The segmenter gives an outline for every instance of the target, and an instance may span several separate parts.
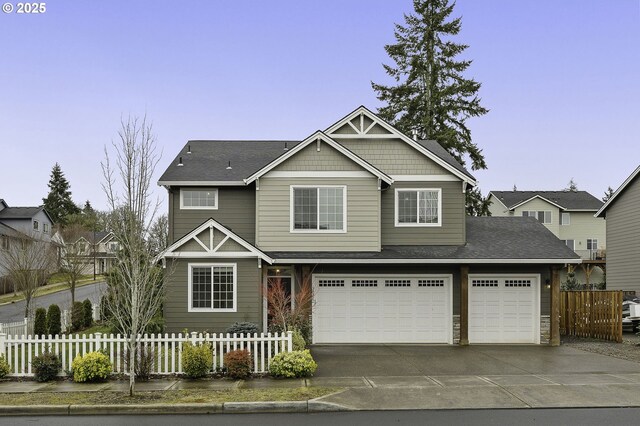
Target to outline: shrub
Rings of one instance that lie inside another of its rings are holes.
[[[293,350],[296,351],[301,351],[305,349],[306,349],[306,342],[304,338],[300,332],[296,329],[297,330],[293,330],[292,337],[292,342]]]
[[[7,376],[10,372],[10,367],[4,356],[5,355],[0,355],[0,379],[1,379]]]
[[[35,312],[34,324],[33,333],[38,336],[47,335],[46,318],[46,310],[43,308],[37,308]]]
[[[245,379],[251,376],[252,357],[248,350],[244,349],[240,350],[229,351],[224,357],[224,363],[226,367],[228,376],[234,379]]]
[[[136,377],[136,379],[147,380],[150,378],[155,357],[156,352],[154,350],[152,345],[138,345],[136,352],[134,369]],[[124,359],[124,364],[126,365],[128,370],[130,370],[129,365],[129,351],[126,349],[123,355]]]
[[[184,374],[191,378],[198,378],[206,376],[211,371],[213,362],[213,350],[210,343],[206,343],[195,345],[190,342],[184,342],[182,349],[182,365]]]
[[[35,380],[39,382],[46,382],[56,378],[62,366],[59,356],[47,351],[35,357],[32,362],[32,366],[34,369]]]
[[[55,336],[61,334],[61,312],[59,306],[55,304],[51,304],[48,309],[46,320],[48,334]]]
[[[100,317],[101,321],[106,322],[107,322],[112,318],[112,314],[108,304],[109,300],[108,301],[109,295],[104,295],[100,300]]]
[[[243,333],[244,335],[251,334],[259,333],[259,327],[257,324],[250,322],[236,322],[227,328],[225,332],[231,334],[235,333],[239,334]]]
[[[309,377],[316,371],[317,365],[311,355],[309,350],[302,350],[304,351],[283,352],[275,355],[271,361],[269,369],[270,374],[274,377],[281,378],[292,378]]]
[[[84,328],[88,328],[92,326],[93,320],[93,309],[91,301],[87,299],[82,302],[83,308],[83,326]]]
[[[77,331],[83,328],[84,322],[84,308],[82,302],[74,302],[72,307],[71,322],[71,331]]]
[[[83,356],[79,355],[72,361],[73,380],[76,382],[92,382],[106,380],[109,376],[112,370],[112,366],[108,356],[101,352],[89,352]]]

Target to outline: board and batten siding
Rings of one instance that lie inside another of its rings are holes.
[[[261,250],[270,251],[380,251],[379,219],[380,215],[380,193],[377,188],[378,182],[377,177],[339,178],[272,178],[267,176],[260,178],[260,187],[256,193],[258,207],[256,244]],[[347,196],[347,233],[318,232],[314,233],[302,232],[290,232],[291,185],[325,185],[346,186]]]
[[[223,332],[233,323],[246,321],[256,323],[262,328],[263,317],[262,312],[261,280],[262,272],[258,267],[256,258],[218,258],[214,259],[178,259],[172,264],[173,270],[168,280],[164,305],[164,316],[167,332],[172,333],[182,332],[186,328],[190,332],[194,331]],[[188,267],[188,263],[237,263],[237,312],[188,312]]]
[[[381,223],[382,245],[460,245],[466,243],[465,195],[462,191],[462,183],[453,181],[439,181],[435,182],[396,182],[381,193],[382,217]],[[395,190],[403,188],[417,188],[442,189],[442,226],[409,226],[395,227]]]
[[[435,162],[401,140],[392,138],[386,139],[342,139],[337,135],[333,135],[334,139],[360,157],[385,173],[389,175],[396,175],[400,174],[409,175],[450,175],[451,173]]]
[[[255,185],[236,187],[184,187],[184,189],[201,190],[218,189],[218,210],[196,210],[180,209],[180,187],[174,187],[170,189],[170,210],[169,214],[170,232],[170,243],[174,242],[185,235],[210,218],[214,219],[252,244],[255,242],[255,213],[256,209],[255,192]]]
[[[614,201],[606,210],[607,262],[607,289],[616,290],[634,291],[640,295],[640,178],[636,177]]]

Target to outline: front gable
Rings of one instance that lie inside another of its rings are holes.
[[[272,259],[254,246],[246,241],[218,222],[211,218],[174,243],[161,254],[159,258],[205,258],[256,257],[269,263],[272,263]]]
[[[321,140],[320,142],[309,144],[286,161],[272,169],[265,177],[272,176],[274,172],[289,171],[364,171],[363,167],[347,157],[325,142]]]

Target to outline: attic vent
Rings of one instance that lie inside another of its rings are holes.
[[[288,151],[287,142],[285,142],[284,145],[284,151]]]
[[[183,165],[182,157],[179,157],[179,161],[177,165],[178,167],[182,167]]]
[[[190,145],[188,145],[187,154],[191,154],[191,149]]]
[[[226,170],[230,170],[232,169],[230,160],[228,163],[228,167],[227,165]]]

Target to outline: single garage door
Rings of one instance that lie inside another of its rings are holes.
[[[540,343],[539,324],[540,302],[539,275],[508,275],[469,275],[469,343]]]
[[[321,275],[315,274],[313,278],[314,286],[313,325],[313,343],[452,343],[452,279],[450,275]]]

